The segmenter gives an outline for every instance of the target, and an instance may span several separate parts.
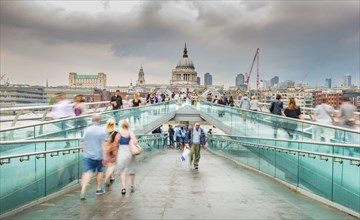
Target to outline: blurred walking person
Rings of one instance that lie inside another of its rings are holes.
[[[174,146],[174,134],[175,132],[173,127],[171,126],[173,125],[169,125],[168,131],[169,137],[169,142],[170,140],[169,144],[169,148],[174,148],[172,147],[176,148],[176,146]]]
[[[139,93],[135,93],[134,95],[134,99],[133,99],[131,104],[133,108],[139,107],[141,106],[141,102],[140,98]],[[140,109],[133,109],[133,110],[134,124],[135,122],[140,120]]]
[[[108,140],[106,144],[105,151],[104,165],[107,166],[105,177],[105,184],[108,188],[115,180],[113,174],[115,170],[116,166],[116,162],[118,150],[118,145],[114,145],[115,138],[118,133],[115,129],[115,119],[111,118],[107,121],[106,125],[106,129],[109,135]]]
[[[112,105],[113,109],[114,112],[113,112],[115,119],[116,125],[118,125],[120,118],[120,114],[119,110],[121,109],[123,105],[122,98],[120,95],[120,90],[116,90],[115,95],[111,97],[111,101],[110,101]]]
[[[85,104],[84,103],[82,95],[78,95],[75,97],[75,101],[73,107],[73,109],[76,117],[77,116],[81,116],[86,114],[87,112],[87,108]],[[74,124],[76,128],[81,129],[81,136],[83,136],[83,130],[87,125],[86,119],[84,117],[80,117],[74,121]]]
[[[250,103],[250,111],[254,111],[251,114],[251,121],[254,123],[256,123],[256,119],[257,113],[254,113],[258,111],[258,103],[259,103],[256,96],[252,96]]]
[[[234,107],[234,101],[233,96],[230,96],[229,99],[228,104],[230,107]]]
[[[115,137],[114,146],[119,146],[119,149],[117,157],[117,168],[116,166],[117,171],[120,175],[120,177],[122,188],[121,193],[126,195],[126,175],[129,174],[130,178],[130,191],[134,193],[135,187],[135,179],[136,165],[135,156],[133,156],[130,150],[130,140],[134,145],[138,144],[138,140],[133,132],[129,131],[129,127],[130,125],[128,121],[124,120],[121,125],[122,129]]]
[[[339,117],[339,125],[342,127],[350,129],[354,129],[355,121],[355,117],[354,112],[356,111],[356,107],[352,104],[350,103],[349,98],[344,96],[345,97],[342,97],[341,103],[337,117],[338,119]],[[348,134],[347,135],[343,134],[337,134],[337,138],[342,142],[351,144],[355,143],[353,141],[352,133],[350,132],[344,132]],[[347,140],[346,138],[345,136],[347,136]]]
[[[80,199],[85,200],[86,189],[91,179],[93,172],[97,172],[97,176],[96,179],[97,183],[96,190],[96,195],[100,195],[106,192],[102,189],[103,171],[104,171],[103,160],[103,150],[106,140],[107,142],[108,135],[105,128],[101,127],[101,114],[96,114],[92,116],[93,125],[92,125],[85,129],[84,134],[83,141],[84,145],[83,152],[83,162],[84,160],[83,169],[83,173],[81,181],[81,192]]]
[[[327,104],[327,100],[328,99],[324,98],[321,100],[321,104],[316,106],[314,110],[314,114],[313,119],[315,122],[327,125],[331,125],[335,123],[333,116],[335,113],[335,111],[333,107]],[[316,126],[314,130],[314,139],[317,139],[321,141],[326,141],[326,135],[323,127],[319,126]]]
[[[51,119],[61,119],[69,117],[75,116],[75,113],[73,109],[73,105],[69,100],[65,99],[64,93],[60,92],[56,94],[56,103],[52,106],[51,111],[49,115]]]
[[[60,92],[56,94],[56,103],[52,106],[51,111],[49,115],[50,118],[54,120],[62,119],[75,116],[75,113],[73,109],[73,105],[69,100],[65,99],[64,92]],[[55,125],[61,130],[60,135],[62,135],[66,138],[67,138],[69,133],[67,127],[67,121],[69,120],[61,120],[60,122],[56,122]],[[66,142],[66,147],[70,146],[70,142]]]

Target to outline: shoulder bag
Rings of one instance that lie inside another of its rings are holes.
[[[136,144],[134,144],[134,142],[130,139],[129,145],[130,145],[129,147],[130,151],[132,154],[132,155],[136,156],[142,153],[143,150],[140,145]]]

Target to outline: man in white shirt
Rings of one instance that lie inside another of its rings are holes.
[[[73,108],[73,104],[68,100],[64,99],[64,93],[61,92],[56,94],[56,103],[52,108],[51,112],[50,113],[50,117],[53,119],[59,119],[68,117],[75,116],[75,114]]]
[[[321,100],[322,102],[321,104],[316,106],[314,110],[314,121],[315,121],[322,124],[330,125],[334,122],[333,115],[335,112],[334,108],[331,106],[325,103],[328,101],[325,98]],[[322,140],[325,141],[326,136],[325,133],[324,128],[320,126],[315,126],[315,131],[314,138],[315,136],[318,140]]]
[[[201,145],[203,145],[206,149],[208,146],[204,130],[200,127],[200,123],[196,123],[188,132],[186,136],[185,145],[185,147],[189,149],[190,147],[190,164],[191,166],[193,160],[194,162],[194,169],[198,169],[199,159],[200,161],[200,155]],[[194,160],[193,158],[194,154],[195,156]]]
[[[314,120],[319,123],[330,125],[332,124],[334,120],[332,117],[332,116],[335,112],[334,108],[326,103],[327,100],[325,98],[323,99],[321,104],[316,106],[314,110]]]
[[[56,104],[53,106],[51,111],[49,115],[51,119],[61,119],[69,117],[75,116],[75,113],[73,108],[73,104],[68,100],[64,99],[64,93],[61,92],[56,94]],[[60,135],[64,135],[65,139],[66,138],[68,137],[67,124],[67,120],[62,120],[61,123],[56,123],[56,124],[60,129],[61,132]],[[70,146],[69,142],[66,142],[66,147]]]

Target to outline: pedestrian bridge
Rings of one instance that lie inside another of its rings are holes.
[[[136,181],[136,192],[121,196],[119,180],[102,196],[95,196],[95,185],[90,186],[85,203],[79,200],[79,180],[82,168],[80,135],[83,128],[77,126],[77,120],[82,118],[71,118],[0,130],[0,158],[1,192],[0,209],[1,218],[12,217],[17,219],[42,218],[96,218],[139,219],[232,219],[296,218],[307,219],[350,219],[360,216],[360,170],[359,131],[284,118],[262,113],[256,113],[202,102],[195,108],[178,106],[174,102],[125,110],[120,113],[123,119],[127,118],[132,124],[132,130],[136,132],[145,152],[138,157],[139,165]],[[229,135],[213,135],[208,137],[209,149],[203,150],[199,170],[194,170],[185,162],[180,162],[181,153],[177,150],[167,149],[167,134],[142,135],[162,124],[179,116],[183,119],[199,117],[222,129]],[[296,141],[289,137],[289,130],[284,124],[296,124]],[[103,123],[112,116],[112,111],[103,113]],[[280,126],[277,131],[277,137],[273,138],[274,128],[274,120]],[[91,116],[82,116],[89,124]]]

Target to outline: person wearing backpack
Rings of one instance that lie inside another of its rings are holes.
[[[201,144],[202,145],[207,149],[208,145],[205,134],[204,129],[200,127],[200,123],[195,123],[195,125],[190,129],[189,130],[186,136],[186,143],[185,147],[190,150],[190,165],[192,165],[193,160],[194,162],[194,169],[198,169],[200,157]],[[192,157],[195,155],[195,158]]]

